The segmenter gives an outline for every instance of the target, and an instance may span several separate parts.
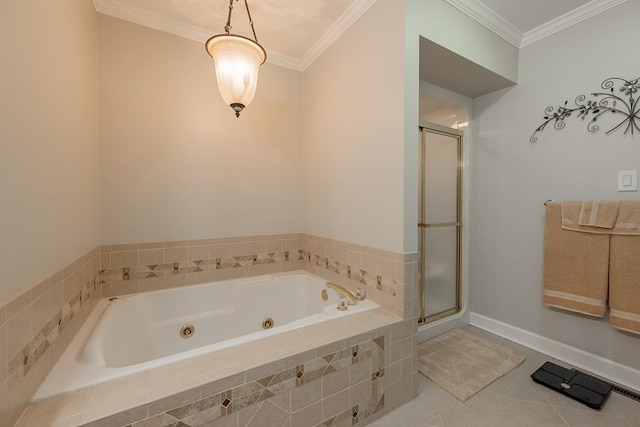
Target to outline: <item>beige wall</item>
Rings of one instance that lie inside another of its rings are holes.
[[[419,117],[419,69],[420,65],[419,50],[419,38],[424,37],[469,60],[495,73],[513,81],[518,81],[518,49],[513,46],[486,28],[442,0],[409,0],[405,2],[404,89],[404,245],[404,252],[416,251],[418,246],[418,236],[415,225],[418,221],[418,154],[417,133]]]
[[[417,34],[428,39],[465,58],[509,80],[518,82],[518,49],[476,21],[443,0],[407,0],[407,21],[406,30],[411,43],[417,42]]]
[[[581,94],[587,95],[598,90],[603,80],[614,76],[632,79],[638,77],[638,57],[628,50],[627,40],[634,37],[636,20],[640,13],[640,2],[628,2],[523,49],[521,55],[519,85],[474,100],[476,154],[473,169],[474,197],[472,201],[473,237],[471,277],[472,308],[474,312],[640,370],[640,338],[614,329],[607,322],[548,308],[542,304],[544,201],[549,200],[610,200],[639,199],[639,192],[617,193],[617,171],[640,169],[640,134],[625,136],[621,130],[607,137],[603,134],[619,121],[603,117],[599,122],[602,129],[598,134],[587,133],[587,123],[574,116],[568,119],[564,131],[555,131],[550,124],[534,146],[528,142],[532,132],[541,123],[545,108],[550,105],[557,107]],[[607,28],[595,36],[593,29]]]
[[[200,43],[99,14],[100,193],[101,244],[112,244],[291,233],[301,232],[301,214],[302,182],[300,96],[302,74],[269,64],[262,65],[255,101],[237,118],[222,100],[216,86],[214,65]]]
[[[3,59],[0,69],[0,196],[2,203],[0,218],[0,304],[6,302],[98,245],[97,188],[96,69],[96,12],[90,0],[30,1],[3,1],[0,7],[0,43]]]
[[[256,100],[237,120],[229,120],[229,110],[218,97],[212,63],[198,43],[105,16],[100,16],[100,187],[101,243],[110,244],[300,232],[401,253],[417,251],[417,206],[418,42],[420,34],[494,71],[511,78],[517,71],[517,50],[443,1],[407,2],[399,0],[380,0],[302,74],[268,64],[262,67]],[[448,20],[466,27],[460,32],[441,24]]]
[[[403,2],[396,0],[380,0],[329,48],[304,74],[304,229],[305,233],[395,252],[403,253],[403,113]]]

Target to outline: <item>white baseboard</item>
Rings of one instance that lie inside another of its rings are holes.
[[[640,391],[640,371],[591,353],[510,325],[473,312],[470,317],[470,324],[477,327],[537,351],[570,364],[595,375],[636,391]]]

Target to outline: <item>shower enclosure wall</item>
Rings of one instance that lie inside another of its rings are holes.
[[[420,206],[418,230],[421,259],[420,269],[422,296],[420,323],[426,324],[457,313],[461,310],[461,294],[462,198],[462,132],[453,128],[426,122],[420,125]]]

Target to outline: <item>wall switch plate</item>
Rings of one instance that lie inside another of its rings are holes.
[[[632,171],[618,171],[618,192],[637,191],[637,169]]]

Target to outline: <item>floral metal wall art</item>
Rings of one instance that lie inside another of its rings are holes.
[[[640,131],[640,98],[636,95],[640,87],[640,77],[632,80],[614,77],[603,80],[601,87],[603,91],[591,93],[590,97],[579,95],[575,100],[575,107],[568,107],[568,100],[556,109],[552,106],[546,107],[544,121],[534,132],[530,138],[531,143],[537,142],[539,133],[543,131],[549,123],[553,121],[553,128],[560,130],[566,126],[565,119],[574,114],[584,121],[587,117],[592,117],[587,126],[587,130],[592,133],[597,133],[600,129],[598,120],[605,115],[617,116],[619,122],[604,134],[608,135],[620,128],[625,127],[624,134],[634,134],[634,130]]]

